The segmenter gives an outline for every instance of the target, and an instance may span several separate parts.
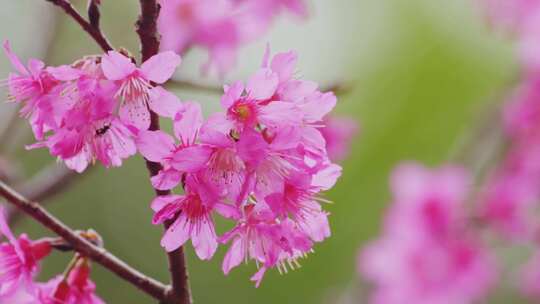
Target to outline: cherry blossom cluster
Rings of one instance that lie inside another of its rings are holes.
[[[271,55],[268,47],[261,66],[246,82],[238,81],[225,86],[220,101],[223,110],[204,119],[200,103],[183,101],[163,87],[175,72],[187,50],[197,46],[208,50],[209,59],[203,70],[214,68],[222,75],[233,66],[237,49],[265,32],[281,11],[289,11],[300,17],[308,16],[303,0],[162,0],[154,2],[141,3],[142,13],[137,26],[145,59],[149,47],[155,50],[154,55],[140,64],[128,51],[120,49],[85,57],[69,65],[49,66],[37,59],[30,59],[26,65],[14,54],[7,40],[2,47],[15,70],[0,85],[7,88],[10,102],[19,104],[21,116],[29,121],[36,141],[27,149],[44,148],[74,171],[81,173],[97,162],[108,168],[121,166],[124,160],[138,153],[144,157],[152,174],[151,183],[159,195],[151,202],[154,224],[164,224],[167,228],[160,243],[171,256],[190,239],[198,257],[203,260],[212,259],[219,244],[230,246],[221,266],[226,275],[243,261],[254,260],[259,270],[250,278],[259,286],[267,269],[274,268],[286,272],[299,266],[298,260],[312,252],[314,245],[330,236],[328,212],[324,210],[322,192],[332,188],[341,174],[341,167],[333,162],[344,158],[357,129],[355,121],[329,116],[337,101],[333,92],[324,92],[316,82],[295,78],[297,55],[293,51]],[[0,220],[0,232],[8,241],[0,245],[0,303],[94,304],[103,303],[94,293],[95,285],[89,278],[89,259],[77,253],[65,273],[45,283],[34,282],[40,263],[55,246],[50,239],[33,241],[24,235],[15,239],[2,216]],[[67,2],[53,1],[73,18],[106,50],[113,49],[99,28],[99,1],[89,2],[89,23]],[[216,215],[229,220],[235,227],[218,236],[214,224]],[[174,137],[156,127],[160,119],[172,121]],[[165,291],[145,291],[159,299],[178,294]],[[139,276],[135,273],[134,285],[144,290]]]
[[[0,243],[0,303],[33,304],[101,304],[105,303],[95,294],[95,285],[90,278],[90,265],[87,259],[77,256],[72,263],[64,273],[55,277],[44,283],[36,282],[36,277],[39,272],[41,261],[49,255],[53,248],[53,240],[48,238],[37,240],[32,240],[25,234],[15,237],[9,228],[4,215],[4,211],[0,208],[0,235],[6,238],[6,242]]]
[[[288,265],[294,268],[298,259],[312,251],[313,243],[322,241],[330,235],[326,211],[322,210],[320,192],[331,189],[342,170],[329,159],[325,138],[333,142],[335,157],[343,157],[346,141],[356,130],[352,122],[325,117],[337,104],[333,92],[320,92],[315,82],[296,79],[294,75],[297,56],[294,52],[280,53],[270,58],[269,50],[265,55],[262,66],[245,84],[239,81],[225,87],[221,102],[223,112],[215,113],[204,121],[200,104],[193,102],[183,102],[159,85],[167,81],[180,63],[180,57],[172,52],[160,53],[137,67],[127,54],[111,51],[104,55],[85,58],[68,66],[46,67],[41,61],[31,60],[26,68],[5,43],[5,50],[17,72],[10,75],[6,82],[12,99],[22,105],[21,114],[28,118],[37,140],[30,148],[47,147],[51,154],[63,160],[68,167],[81,172],[96,160],[107,166],[120,166],[123,160],[139,151],[147,160],[162,164],[162,170],[150,180],[156,190],[170,190],[180,185],[185,190],[183,195],[158,196],[152,203],[155,225],[176,219],[163,236],[162,245],[167,251],[174,251],[190,238],[199,257],[204,260],[213,257],[219,243],[232,243],[223,265],[225,274],[245,259],[252,259],[262,266],[254,278],[258,285],[266,270],[274,266],[285,272]],[[150,111],[173,120],[175,139],[163,131],[149,131]],[[236,227],[221,237],[216,235],[212,218],[214,213],[236,222]],[[334,121],[335,127],[322,130],[326,121]]]
[[[476,303],[483,299],[496,282],[498,274],[494,256],[477,232],[470,227],[470,220],[466,208],[466,201],[469,189],[469,179],[464,170],[456,167],[447,167],[431,170],[417,164],[404,164],[395,169],[391,179],[393,202],[386,213],[381,237],[366,247],[359,256],[359,270],[365,278],[374,283],[376,287],[370,299],[370,303],[384,304],[397,303]]]
[[[91,164],[97,160],[107,167],[122,165],[122,160],[136,153],[135,138],[139,130],[147,130],[150,123],[150,110],[168,118],[175,114],[180,105],[179,99],[161,87],[151,84],[162,84],[170,78],[181,61],[179,56],[171,52],[164,52],[159,54],[137,67],[128,56],[115,51],[111,51],[101,56],[86,57],[68,66],[46,67],[44,63],[32,58],[26,68],[11,50],[7,41],[4,48],[16,72],[10,74],[4,83],[8,88],[11,100],[22,105],[20,112],[23,117],[27,118],[38,142],[27,147],[31,149],[43,147],[48,148],[51,154],[64,161],[69,168],[82,172]]]
[[[297,57],[294,52],[280,53],[270,58],[267,50],[262,66],[245,84],[239,81],[227,86],[221,100],[223,112],[214,113],[205,121],[202,116],[200,106],[187,101],[173,118],[175,138],[162,131],[141,131],[136,141],[139,151],[146,159],[161,163],[163,168],[152,180],[153,187],[160,190],[169,190],[179,185],[183,186],[185,193],[157,197],[151,204],[155,213],[153,221],[157,225],[176,218],[163,237],[161,243],[167,251],[174,251],[190,239],[200,259],[211,259],[219,244],[232,243],[223,263],[223,271],[227,273],[244,260],[253,259],[261,268],[252,278],[258,285],[267,269],[273,267],[285,272],[288,265],[294,269],[298,259],[311,252],[314,242],[320,242],[330,235],[326,211],[322,210],[320,192],[331,188],[341,173],[341,168],[329,160],[324,138],[319,129],[323,124],[324,118],[336,104],[335,94],[320,92],[314,82],[293,78]],[[220,237],[216,234],[212,217],[215,213],[236,222],[235,228]]]
[[[284,10],[304,19],[308,14],[306,5],[303,0],[259,0],[255,1],[239,0],[160,0],[161,11],[157,26],[162,36],[161,46],[162,50],[171,50],[181,54],[185,53],[190,48],[199,47],[206,50],[210,56],[203,68],[204,73],[213,67],[222,75],[234,66],[236,59],[236,54],[239,47],[255,39],[265,33],[271,25],[273,20]]]

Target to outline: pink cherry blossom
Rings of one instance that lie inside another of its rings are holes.
[[[1,82],[0,85],[7,85],[11,100],[23,104],[20,112],[23,117],[29,119],[36,138],[42,139],[44,133],[56,127],[61,116],[64,102],[60,96],[61,88],[58,80],[53,77],[45,68],[44,63],[36,59],[30,59],[27,69],[12,51],[9,42],[4,42],[4,49],[7,56],[16,70],[16,72],[11,74],[7,80]]]
[[[192,175],[189,174],[185,182],[186,195],[170,195],[157,197],[152,203],[152,208],[155,213],[153,220],[153,224],[161,224],[168,220],[176,218],[166,231],[161,241],[161,245],[168,251],[173,251],[180,247],[190,238],[199,258],[203,260],[210,259],[214,254],[217,248],[217,238],[212,217],[212,212],[215,211],[226,217],[230,217],[235,215],[235,207],[223,203],[219,196],[218,189],[212,189],[209,184],[202,183],[197,176]]]
[[[457,303],[474,303],[483,298],[496,279],[496,275],[493,258],[480,241],[471,231],[467,231],[463,205],[467,190],[467,178],[460,169],[448,167],[432,171],[417,165],[407,164],[396,169],[392,179],[392,189],[394,201],[387,214],[382,237],[369,245],[359,256],[359,271],[369,280],[376,285],[370,303],[440,303],[444,304]]]
[[[287,272],[287,264],[292,268],[299,266],[297,260],[305,255],[311,250],[312,244],[308,237],[299,230],[295,224],[287,220],[279,223],[271,211],[255,205],[249,205],[244,208],[244,215],[235,228],[228,232],[220,238],[220,243],[232,242],[231,246],[224,259],[222,268],[224,273],[228,274],[232,268],[236,267],[243,261],[249,258],[254,260],[262,266],[257,273],[252,277],[252,281],[255,281],[257,288],[260,284],[266,271],[272,267],[277,267],[280,272]]]
[[[122,160],[136,153],[134,138],[135,132],[123,124],[120,119],[113,115],[113,111],[116,104],[112,98],[110,88],[102,88],[96,87],[90,92],[83,92],[78,101],[65,115],[59,129],[45,141],[31,146],[31,148],[42,147],[49,147],[50,153],[63,159],[68,167],[79,172],[83,171],[97,159],[107,167],[122,165]]]
[[[157,175],[152,178],[152,183],[157,189],[168,190],[178,185],[182,177],[182,173],[194,173],[204,169],[211,156],[212,152],[211,147],[197,143],[198,135],[203,122],[202,111],[199,104],[188,102],[183,105],[181,110],[175,115],[174,126],[175,134],[180,142],[177,146],[174,140],[170,135],[162,131],[141,131],[137,139],[137,146],[140,153],[147,159],[152,161],[161,163],[163,168]]]
[[[35,285],[33,280],[39,269],[39,262],[51,252],[51,244],[47,241],[31,241],[25,234],[21,235],[18,239],[13,235],[6,222],[3,209],[0,209],[0,233],[9,241],[0,244],[0,301],[7,301],[7,299],[31,299],[34,292]]]
[[[118,84],[119,88],[116,94],[122,101],[120,108],[120,117],[126,122],[142,130],[148,129],[150,122],[150,115],[148,108],[158,113],[167,110],[161,108],[159,103],[151,101],[153,87],[152,82],[158,84],[162,84],[171,78],[176,68],[181,62],[180,57],[172,52],[165,52],[157,54],[146,61],[139,68],[133,63],[131,59],[115,51],[110,51],[101,57],[102,62],[101,66],[106,79],[114,81]]]

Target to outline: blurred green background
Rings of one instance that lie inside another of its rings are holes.
[[[312,17],[306,22],[282,17],[269,34],[242,50],[237,68],[227,76],[226,81],[246,77],[258,67],[266,42],[270,42],[274,52],[295,49],[300,53],[300,76],[326,84],[344,82],[354,90],[341,97],[337,112],[358,118],[362,133],[355,139],[349,159],[344,162],[344,174],[337,187],[327,195],[336,203],[326,206],[331,213],[332,238],[315,247],[315,252],[302,262],[302,268],[282,276],[275,271],[268,273],[260,288],[255,289],[248,278],[255,270],[254,265],[238,267],[226,278],[220,271],[224,247],[210,263],[197,260],[191,247],[187,246],[194,303],[256,303],[260,304],[289,303],[362,303],[365,291],[355,273],[355,259],[358,248],[378,233],[381,214],[388,199],[387,180],[389,171],[400,161],[413,159],[435,166],[459,153],[461,140],[474,125],[482,111],[497,99],[494,93],[508,86],[515,77],[517,69],[513,59],[511,45],[491,34],[480,15],[468,0],[317,0],[311,2]],[[168,281],[166,257],[159,244],[162,228],[151,225],[149,204],[152,194],[143,160],[137,156],[127,161],[121,169],[98,169],[82,179],[67,192],[52,199],[49,209],[71,226],[82,229],[92,227],[101,233],[109,250],[140,270],[163,281]],[[10,39],[13,47],[23,58],[34,57],[45,59],[48,64],[66,64],[86,54],[99,53],[98,49],[79,27],[42,0],[3,0],[0,4],[0,39]],[[116,47],[122,46],[138,53],[137,36],[132,32],[138,9],[136,0],[102,0],[103,27]],[[97,282],[99,294],[109,303],[154,303],[151,299],[99,267],[95,267],[93,278]],[[8,157],[20,162],[29,176],[54,160],[44,151],[24,151],[23,145],[33,142],[25,125],[21,131],[24,135],[1,149],[9,151]],[[188,55],[177,72],[178,79],[200,79],[199,66],[206,56],[198,51]],[[44,264],[43,280],[62,270],[69,256],[57,253]],[[219,97],[183,91],[177,93],[183,100],[194,99],[202,101],[207,112],[217,108]],[[49,234],[26,218],[17,228],[17,232],[28,231],[33,238]],[[12,106],[0,104],[0,125],[5,123]],[[0,78],[5,77],[10,69],[7,60],[0,55]],[[203,78],[204,82],[218,84],[217,79]],[[500,303],[514,296],[504,293]],[[83,7],[84,1],[73,1]]]

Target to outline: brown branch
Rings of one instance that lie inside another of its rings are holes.
[[[157,19],[159,15],[160,7],[156,0],[140,0],[141,14],[136,24],[137,32],[140,38],[141,48],[141,61],[144,62],[159,52],[159,35],[157,31]],[[185,258],[183,248],[181,247],[176,250],[168,253],[169,266],[172,288],[169,290],[167,299],[161,303],[175,304],[188,304],[192,303]],[[162,169],[161,164],[146,160],[146,165],[151,177],[155,175]],[[155,113],[151,112],[151,123],[149,129],[154,131],[160,129],[159,120],[159,116]],[[170,193],[170,191],[161,191],[154,188],[156,195],[165,195]],[[174,220],[165,223],[165,230],[169,227]]]
[[[177,80],[171,79],[164,85],[168,89],[184,89],[203,92],[211,94],[223,94],[224,91],[223,88],[215,85],[199,83],[194,81],[186,80]],[[349,93],[353,88],[341,83],[337,83],[332,85],[324,86],[319,89],[323,92],[331,91],[338,95],[343,95]]]
[[[167,297],[167,287],[163,284],[141,273],[104,249],[97,246],[90,242],[56,218],[43,208],[37,203],[30,201],[4,183],[0,181],[0,195],[47,228],[61,237],[73,247],[77,252],[101,265],[115,274],[156,299],[162,301]]]
[[[16,187],[18,189],[31,201],[39,201],[43,203],[48,199],[60,193],[73,184],[78,179],[83,176],[75,171],[71,170],[62,164],[52,164],[38,173],[29,180],[25,182],[21,185]],[[18,209],[14,208],[8,211],[8,217],[10,224],[14,224],[21,219],[21,213]],[[91,170],[92,166],[87,169]],[[88,174],[88,170],[85,174]]]
[[[112,50],[114,49],[98,26],[94,26],[83,17],[79,13],[68,0],[45,0],[63,9],[65,13],[74,19],[96,42],[105,52]]]

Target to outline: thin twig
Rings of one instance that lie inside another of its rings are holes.
[[[223,88],[215,85],[200,83],[194,81],[186,80],[179,80],[171,79],[164,85],[168,89],[184,89],[203,92],[211,94],[221,94],[224,92]],[[332,91],[337,95],[343,95],[348,93],[351,91],[352,87],[346,85],[341,83],[337,83],[335,84],[321,87],[319,91],[326,92]]]
[[[159,35],[157,31],[157,19],[159,15],[160,7],[156,0],[140,0],[141,14],[136,25],[141,45],[141,58],[142,62],[147,60],[159,52]],[[168,253],[169,267],[171,278],[171,288],[166,301],[161,303],[176,304],[188,304],[192,303],[185,258],[183,248],[181,247],[176,250]],[[146,165],[151,177],[155,175],[162,169],[161,164],[146,160]],[[160,130],[159,117],[156,113],[151,112],[151,122],[149,130]],[[170,193],[170,191],[162,191],[155,189],[156,195],[165,195]],[[174,220],[165,223],[166,230]]]
[[[89,170],[94,167],[89,167],[85,174],[80,174],[73,170],[71,170],[64,165],[55,163],[40,171],[28,181],[24,182],[22,185],[15,187],[18,189],[31,201],[39,201],[43,204],[48,199],[60,193],[73,184],[73,182],[83,176],[87,175]],[[18,209],[14,208],[8,210],[8,218],[11,225],[13,225],[21,219],[21,213]]]
[[[72,17],[96,42],[105,52],[112,50],[114,49],[100,29],[99,26],[95,27],[83,17],[79,13],[68,0],[45,0],[63,9],[65,13]]]
[[[82,237],[75,231],[49,213],[37,203],[30,201],[4,183],[0,181],[0,195],[12,204],[19,208],[38,222],[61,237],[73,247],[78,252],[84,256],[89,258],[114,273],[121,278],[129,282],[136,287],[158,300],[163,301],[167,295],[167,287],[163,284],[141,273],[104,249],[99,247]]]

